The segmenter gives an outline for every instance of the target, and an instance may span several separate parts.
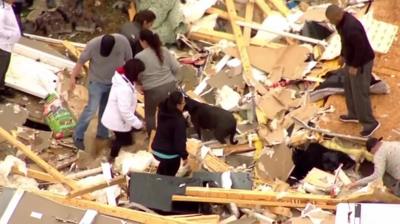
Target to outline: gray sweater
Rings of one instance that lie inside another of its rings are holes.
[[[373,174],[369,176],[359,180],[355,183],[357,186],[361,185],[365,185],[377,179],[382,179],[386,171],[390,175],[397,180],[400,180],[400,142],[392,141],[394,142],[389,142],[383,141],[382,145],[374,155],[374,170]]]
[[[90,60],[89,69],[89,80],[106,84],[111,84],[111,80],[113,76],[116,69],[117,68],[125,64],[126,61],[132,59],[132,53],[130,45],[127,39],[123,35],[119,34],[112,34],[115,39],[115,44],[111,53],[108,57],[104,57],[100,55],[100,48],[101,40],[103,36],[96,37],[89,41],[86,46],[79,59],[78,58],[78,63],[83,64]]]
[[[145,69],[139,76],[139,80],[143,86],[143,90],[149,90],[163,85],[169,83],[176,81],[176,74],[180,66],[178,62],[170,52],[163,46],[162,51],[164,59],[163,63],[160,62],[155,52],[151,48],[147,48],[142,51],[135,56],[135,58],[140,60],[145,64]]]

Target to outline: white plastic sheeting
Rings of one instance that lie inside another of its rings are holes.
[[[38,62],[33,59],[17,54],[13,54],[11,59],[11,63],[6,76],[6,85],[10,87],[32,95],[36,96],[40,98],[45,98],[48,94],[56,91],[58,84],[59,79],[55,73],[58,69],[56,68],[40,62]]]

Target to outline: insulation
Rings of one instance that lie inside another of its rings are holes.
[[[116,170],[124,175],[128,174],[130,172],[143,172],[153,163],[157,163],[152,154],[146,151],[140,151],[136,153],[132,153],[124,151],[120,151],[119,156],[115,159],[115,163],[114,166]]]

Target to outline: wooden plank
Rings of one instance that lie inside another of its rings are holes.
[[[172,199],[173,201],[190,202],[201,202],[212,203],[227,204],[234,203],[240,206],[267,206],[297,208],[304,208],[306,207],[308,203],[304,203],[288,202],[272,201],[260,200],[238,199],[219,198],[205,197],[191,196],[173,195]],[[318,204],[317,206],[320,208],[325,209],[334,210],[336,209],[336,205],[328,205]]]
[[[282,15],[286,17],[290,14],[290,10],[289,9],[286,5],[282,0],[267,0],[273,4],[271,5],[275,5],[274,6]]]
[[[15,167],[12,168],[12,173],[18,175],[23,176],[27,176],[27,177],[36,179],[42,181],[53,183],[57,183],[59,181],[57,181],[50,175],[46,173],[39,171],[31,169],[27,169],[27,173],[26,175]]]
[[[175,216],[167,216],[176,219],[193,222],[201,224],[218,224],[220,220],[220,216],[218,215],[179,215]]]
[[[265,1],[266,0],[255,0],[255,1],[259,8],[263,11],[265,15],[269,15],[271,13],[271,9],[267,4]]]
[[[39,41],[49,43],[47,44],[51,44],[62,45],[63,41],[63,40],[46,37],[32,34],[24,33],[24,36],[29,38],[30,39]],[[74,42],[69,41],[74,47],[81,48],[83,50],[84,47],[85,49],[86,44]]]
[[[102,172],[102,168],[100,167],[96,168],[82,171],[80,172],[74,173],[67,175],[68,178],[73,179],[81,179],[86,177],[89,176],[101,173]]]
[[[249,1],[246,6],[245,19],[246,22],[251,23],[253,22],[254,6],[255,6],[254,3],[255,2]],[[249,27],[245,27],[244,30],[244,39],[246,46],[249,46],[250,44],[251,32],[251,28]]]
[[[279,201],[287,200],[294,201],[303,201],[312,202],[329,203],[333,204],[337,202],[337,199],[331,198],[330,196],[320,195],[315,195],[302,193],[292,192],[281,193],[277,192],[260,192],[248,190],[225,189],[219,188],[214,188],[192,187],[186,187],[186,196],[212,197],[217,198],[240,199],[256,200]]]
[[[229,14],[225,11],[217,8],[212,7],[208,9],[207,10],[206,12],[210,14],[216,14],[221,18],[227,20],[231,19],[229,18]],[[245,21],[246,19],[242,17],[238,16],[237,15],[236,20],[241,21]]]
[[[165,216],[143,212],[121,207],[112,206],[91,201],[80,199],[71,198],[46,191],[31,191],[38,195],[67,206],[70,206],[86,210],[91,209],[95,210],[102,214],[136,222],[147,224],[161,223],[168,224],[193,224],[196,222],[190,222],[182,220],[170,218]]]
[[[214,156],[209,153],[207,153],[202,162],[202,163],[207,170],[211,172],[225,172],[231,170],[232,168],[221,160],[215,156]],[[191,140],[187,141],[187,151],[190,155],[190,156],[194,158],[198,158],[200,153],[201,143],[196,140]]]
[[[323,40],[316,39],[300,35],[291,33],[289,32],[279,31],[263,27],[261,25],[253,24],[255,23],[250,23],[239,21],[236,22],[236,23],[241,26],[248,27],[261,31],[267,32],[279,35],[286,37],[291,38],[302,41],[323,46],[327,46],[327,42]]]
[[[68,53],[72,56],[74,60],[78,60],[80,56],[81,52],[81,51],[77,49],[77,48],[73,46],[71,42],[67,41],[63,41],[62,43],[65,48],[67,49]],[[83,66],[84,71],[87,76],[89,73],[89,62],[86,62]]]
[[[96,191],[96,190],[100,190],[104,188],[116,185],[122,184],[126,182],[126,180],[125,176],[121,175],[121,176],[116,177],[109,181],[105,181],[101,183],[84,188],[83,188],[76,190],[70,192],[69,197],[74,198],[80,196]]]
[[[193,32],[190,32],[188,36],[191,39],[201,41],[207,41],[213,43],[217,43],[221,40],[225,40],[234,41],[235,39],[234,35],[232,34],[219,31],[212,30],[206,29],[200,29]],[[262,47],[266,47],[275,48],[284,47],[285,45],[277,43],[268,42],[259,40],[251,39],[249,44]]]
[[[236,11],[234,1],[232,0],[225,0],[226,5],[228,13],[230,17],[230,21],[234,34],[236,42],[236,46],[237,46],[239,52],[242,65],[244,74],[244,78],[249,85],[254,87],[256,91],[263,95],[267,92],[267,89],[255,80],[252,74],[252,68],[250,62],[249,56],[247,51],[245,42],[243,38],[242,32],[240,28],[237,24],[235,19],[237,15],[236,16]]]
[[[54,179],[60,182],[65,184],[74,190],[79,189],[79,185],[74,181],[71,179],[66,177],[57,170],[50,165],[39,156],[37,155],[32,151],[25,145],[16,139],[9,133],[7,131],[0,127],[0,136],[10,143],[12,145],[23,152],[27,157],[33,161],[41,168],[47,172],[54,177]]]

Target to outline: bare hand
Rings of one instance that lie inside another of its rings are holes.
[[[345,62],[344,58],[342,57],[344,56],[340,56],[338,60],[339,66],[343,66]]]
[[[349,66],[348,69],[349,76],[350,75],[354,76],[357,75],[358,69],[355,67]]]
[[[144,95],[144,91],[143,86],[137,83],[136,86],[136,90],[142,95]]]

